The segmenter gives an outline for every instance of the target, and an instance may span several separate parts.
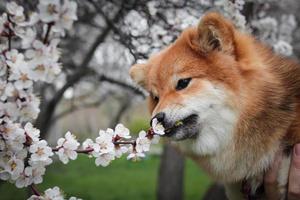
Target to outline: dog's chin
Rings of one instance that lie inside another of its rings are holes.
[[[182,125],[177,126],[173,125],[172,127],[167,130],[165,136],[169,137],[170,139],[178,141],[188,139],[196,138],[199,132],[200,132],[201,126],[198,122],[198,115],[194,114],[191,115],[181,120],[182,121]]]

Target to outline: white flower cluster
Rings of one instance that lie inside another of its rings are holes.
[[[233,2],[229,0],[217,0],[216,3],[217,6],[223,11],[222,13],[227,17],[232,20],[236,27],[240,29],[245,31],[246,29],[246,21],[245,17],[241,12],[243,9],[245,2],[245,0],[236,0]]]
[[[63,194],[59,187],[55,186],[57,187],[50,188],[46,190],[45,191],[43,195],[33,195],[29,198],[27,199],[30,200],[63,200],[65,199]],[[81,199],[74,197],[70,197],[69,200],[81,200]]]
[[[65,33],[65,30],[70,30],[72,27],[74,21],[78,19],[76,13],[77,9],[77,5],[74,1],[64,0],[63,4],[62,5],[60,0],[41,0],[39,6],[38,4],[38,8],[41,14],[40,17],[43,22],[48,23],[54,23],[53,30],[53,31],[62,34],[64,37]]]
[[[0,161],[0,179],[4,180],[8,180],[15,183],[16,187],[20,188],[25,187],[32,184],[38,184],[42,182],[42,176],[44,175],[46,166],[52,163],[52,159],[49,157],[53,155],[52,150],[47,144],[46,140],[40,140],[39,135],[40,131],[33,127],[31,123],[27,123],[23,129],[20,124],[14,123],[6,117],[2,119],[0,127],[1,135],[0,139],[1,143]]]
[[[291,56],[293,53],[293,48],[291,44],[292,43],[293,33],[297,25],[294,15],[282,15],[280,20],[278,20],[274,17],[266,16],[264,16],[256,20],[253,20],[251,24],[256,31],[259,38],[264,42],[272,46],[275,52],[287,56]],[[262,15],[266,13],[261,14]]]
[[[64,34],[64,31],[70,29],[73,22],[76,18],[76,3],[65,0],[62,5],[59,1],[51,1],[41,0],[38,5],[39,12],[31,12],[31,15],[25,15],[23,7],[14,2],[9,2],[6,6],[7,12],[0,15],[0,52],[1,50],[0,59],[0,179],[12,182],[19,188],[41,183],[46,170],[46,166],[52,163],[51,157],[54,153],[45,140],[40,140],[40,131],[34,127],[29,121],[35,120],[39,112],[39,107],[40,101],[34,93],[33,89],[34,83],[39,81],[52,82],[61,71],[59,61],[59,52],[57,48],[60,35]],[[43,31],[38,32],[40,23],[37,22],[44,22],[46,23]],[[47,195],[50,190],[45,192],[47,199],[56,199]],[[54,18],[48,17],[52,15],[57,15]],[[51,27],[54,34],[50,35]]]
[[[283,40],[280,40],[276,42],[273,46],[274,51],[279,54],[287,56],[291,56],[293,53],[293,47],[287,42]]]
[[[95,140],[87,139],[83,142],[82,146],[83,150],[86,150],[91,156],[96,158],[95,162],[97,166],[101,165],[102,166],[108,166],[112,160],[116,158],[120,158],[124,153],[128,153],[127,159],[137,160],[140,158],[145,157],[145,152],[149,151],[151,143],[158,143],[159,138],[158,134],[163,135],[164,133],[163,131],[157,132],[150,131],[146,132],[141,130],[136,140],[129,140],[131,137],[128,129],[121,124],[119,124],[113,129],[107,129],[106,131],[100,130],[99,135]]]
[[[69,159],[74,160],[77,158],[77,154],[76,150],[77,150],[80,144],[79,143],[76,139],[76,137],[69,132],[68,131],[65,135],[65,138],[60,138],[57,142],[58,146],[57,144],[58,151],[56,153],[59,157],[59,158],[64,164],[68,163]]]

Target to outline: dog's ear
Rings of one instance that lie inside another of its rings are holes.
[[[136,64],[131,67],[129,72],[132,79],[132,80],[142,87],[144,87],[145,89],[146,83],[146,78],[147,68],[147,64]]]
[[[196,38],[193,39],[193,46],[199,51],[204,54],[209,53],[213,51],[221,51],[225,53],[232,54],[234,53],[234,26],[222,16],[217,13],[213,12],[205,15],[200,21],[197,28],[197,33]]]

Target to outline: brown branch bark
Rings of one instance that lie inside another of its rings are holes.
[[[139,58],[138,57],[137,53],[135,53],[135,49],[133,45],[131,43],[131,39],[132,39],[130,35],[124,34],[121,30],[116,27],[114,22],[109,18],[98,4],[92,0],[88,0],[96,9],[99,14],[103,17],[107,25],[111,26],[114,33],[118,35],[119,37],[119,42],[128,49],[133,57],[134,57],[135,61]]]
[[[103,74],[99,76],[99,81],[102,82],[102,81],[105,82],[109,82],[109,83],[117,85],[123,88],[133,92],[135,94],[143,97],[144,98],[146,97],[145,93],[138,88],[124,82],[107,76]]]
[[[77,106],[72,106],[69,108],[61,112],[53,117],[51,121],[52,124],[56,122],[58,120],[64,117],[65,117],[70,114],[77,110],[87,108],[98,107],[104,102],[107,97],[108,96],[105,96],[96,101],[91,103],[87,103],[83,105]]]

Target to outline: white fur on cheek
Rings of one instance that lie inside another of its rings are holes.
[[[199,135],[196,141],[195,147],[195,151],[199,154],[204,155],[209,155],[217,153],[222,150],[232,141],[233,135],[233,131],[237,118],[234,112],[224,105],[216,105],[206,111],[206,115],[202,118],[200,117],[200,123],[202,127],[201,133]]]
[[[172,120],[176,120],[181,119],[188,116],[192,114],[196,114],[199,116],[198,123],[200,127],[201,131],[196,139],[191,146],[190,142],[188,145],[193,153],[200,155],[210,155],[215,154],[225,148],[233,138],[233,130],[238,118],[237,114],[230,106],[225,103],[228,102],[228,96],[225,89],[212,84],[210,81],[203,81],[203,86],[200,92],[191,96],[186,96],[182,106],[179,108],[174,108],[168,109],[166,113]]]
[[[235,125],[237,121],[237,113],[235,112],[226,104],[228,96],[226,94],[226,90],[213,85],[209,81],[205,85],[205,91],[201,91],[197,96],[192,99],[187,101],[192,101],[198,100],[197,103],[199,105],[192,105],[199,110],[196,111],[199,113],[200,119],[199,121],[202,127],[202,129],[196,141],[194,148],[195,148],[195,152],[201,155],[210,155],[215,154],[221,151],[232,141],[233,135],[233,130]],[[189,103],[185,103],[188,105]]]

